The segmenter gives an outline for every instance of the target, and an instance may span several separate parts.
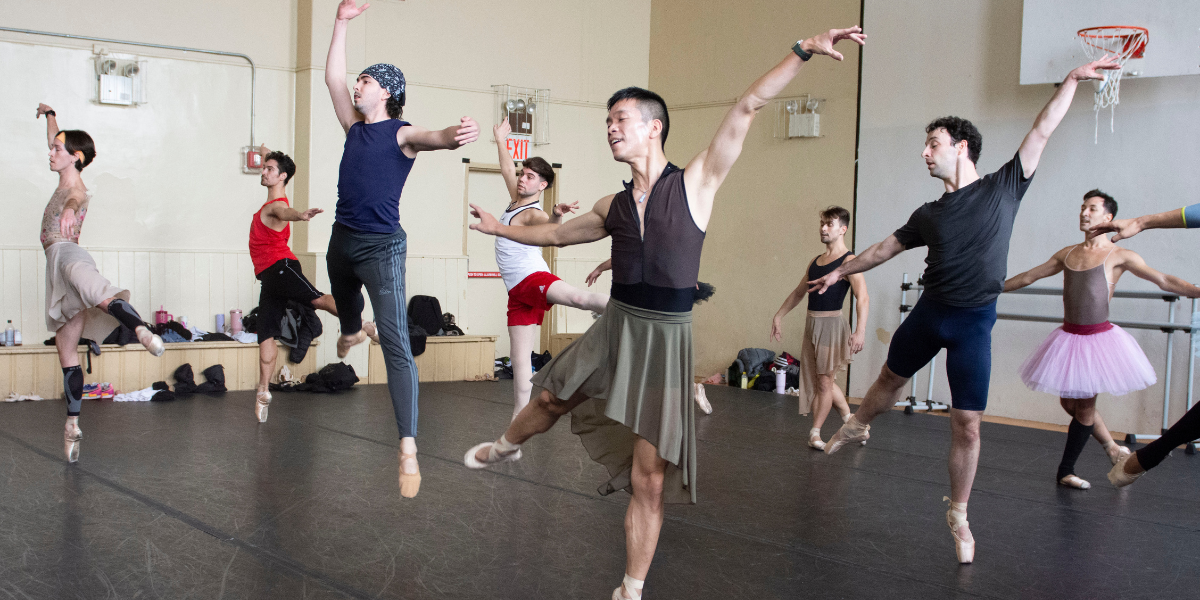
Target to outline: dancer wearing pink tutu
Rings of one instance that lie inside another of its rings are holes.
[[[1117,213],[1117,202],[1099,189],[1085,193],[1080,215],[1080,230],[1084,232],[1084,243],[1061,249],[1046,263],[1005,281],[1004,292],[1013,291],[1062,271],[1064,275],[1064,322],[1025,361],[1019,369],[1023,381],[1032,390],[1057,394],[1064,409],[1072,417],[1062,460],[1056,478],[1061,485],[1082,489],[1090,489],[1090,483],[1075,474],[1075,464],[1089,437],[1095,436],[1104,446],[1114,465],[1130,451],[1115,443],[1094,406],[1099,392],[1120,395],[1146,388],[1156,382],[1155,372],[1140,347],[1131,335],[1108,321],[1109,304],[1115,284],[1125,271],[1154,283],[1166,291],[1190,297],[1200,297],[1200,288],[1173,276],[1163,274],[1149,267],[1136,252],[1118,247],[1101,234],[1089,229],[1096,224],[1111,221]]]

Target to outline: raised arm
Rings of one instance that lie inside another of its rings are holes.
[[[47,123],[47,138],[48,148],[53,148],[55,138],[60,131],[57,124],[55,111],[48,105],[42,103],[38,105],[37,113],[37,117],[45,115]]]
[[[1155,284],[1161,289],[1168,292],[1191,298],[1200,298],[1200,288],[1178,277],[1162,273],[1148,266],[1139,254],[1126,250],[1120,250],[1125,257],[1120,266],[1136,276]]]
[[[481,219],[476,223],[472,223],[469,228],[483,233],[503,237],[523,244],[535,246],[567,246],[593,242],[609,236],[604,224],[614,195],[609,195],[597,202],[592,210],[564,223],[546,223],[535,225],[511,226],[502,225],[495,217],[474,204],[469,204],[471,215]]]
[[[709,146],[690,161],[685,170],[685,184],[688,190],[689,205],[697,223],[706,225],[711,214],[713,197],[739,156],[747,133],[756,115],[793,80],[807,62],[794,52],[789,52],[782,61],[752,84],[725,116]],[[799,42],[804,51],[829,56],[839,61],[844,58],[833,46],[840,41],[849,39],[860,45],[864,44],[866,36],[859,26],[846,29],[835,29]]]
[[[500,123],[494,126],[493,131],[499,157],[499,163],[502,177],[508,190],[511,202],[518,202],[517,188],[518,180],[515,164],[506,145],[506,140],[512,129],[507,118]]]
[[[429,130],[416,126],[409,126],[401,127],[397,133],[397,141],[401,148],[410,154],[427,151],[442,150],[452,150],[477,140],[479,135],[479,126],[470,116],[460,117],[460,123],[440,130]]]
[[[801,282],[784,300],[781,306],[773,317],[770,338],[777,342],[782,341],[782,319],[796,307],[801,301],[808,290],[807,282]]]
[[[1063,270],[1063,260],[1069,247],[1059,251],[1046,262],[1032,269],[1010,278],[1005,281],[1003,291],[1008,292],[1023,288],[1041,279],[1055,275]]]
[[[808,282],[809,292],[823,294],[826,289],[836,283],[842,278],[852,274],[865,272],[889,260],[900,253],[905,249],[894,234],[881,242],[874,244],[865,251],[851,259],[846,261],[839,267],[820,279]]]
[[[1032,129],[1025,137],[1019,149],[1019,154],[1025,177],[1031,177],[1039,164],[1041,155],[1050,137],[1064,117],[1072,102],[1078,83],[1082,81],[1104,79],[1101,71],[1119,69],[1120,66],[1115,57],[1104,56],[1100,59],[1079,67],[1071,71],[1059,86],[1050,100],[1037,116]]]
[[[1169,228],[1195,228],[1200,227],[1200,204],[1194,204],[1183,208],[1150,215],[1146,215],[1130,219],[1114,220],[1092,226],[1089,231],[1102,233],[1113,232],[1117,234],[1110,239],[1114,242],[1129,238],[1146,229]]]
[[[347,69],[345,45],[349,21],[364,12],[370,5],[366,3],[357,8],[355,0],[342,0],[338,8],[325,70],[325,81],[330,93],[337,117],[344,130],[348,131],[353,124],[363,118],[355,109],[345,79]]]
[[[847,277],[856,300],[856,313],[855,328],[851,335],[849,342],[850,349],[853,354],[860,352],[865,344],[865,331],[869,310],[869,297],[866,286],[865,277],[861,274],[854,274]]]

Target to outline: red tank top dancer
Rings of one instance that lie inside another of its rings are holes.
[[[274,202],[282,202],[290,207],[286,196],[268,201],[254,214],[250,228],[249,241],[249,250],[256,276],[280,260],[285,259],[297,260],[295,256],[288,245],[290,237],[290,222],[285,222],[284,228],[280,231],[276,231],[263,224],[261,217],[262,209]]]

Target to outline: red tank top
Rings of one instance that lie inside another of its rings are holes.
[[[288,244],[290,236],[290,223],[285,222],[285,227],[280,231],[276,231],[264,225],[261,219],[261,210],[273,202],[282,201],[285,205],[289,205],[286,197],[267,201],[254,215],[250,226],[249,243],[249,249],[256,276],[275,263],[285,258],[296,259]]]

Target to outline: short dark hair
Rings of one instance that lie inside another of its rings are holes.
[[[954,145],[966,139],[968,146],[968,156],[972,163],[977,163],[982,150],[982,137],[977,128],[968,120],[953,116],[947,116],[935,120],[926,127],[926,134],[931,133],[938,129],[945,129]]]
[[[1094,189],[1084,194],[1083,198],[1085,202],[1090,198],[1097,197],[1103,199],[1103,204],[1107,213],[1112,215],[1115,219],[1118,211],[1118,204],[1112,196],[1098,189]]]
[[[58,132],[64,136],[64,146],[67,152],[73,155],[77,152],[82,152],[84,157],[81,161],[78,157],[75,164],[76,171],[81,171],[92,162],[96,154],[94,142],[90,135],[84,131],[80,130],[62,130]]]
[[[393,95],[388,97],[385,103],[385,108],[390,118],[399,119],[403,117],[403,109],[405,102],[405,94],[401,93],[399,96]]]
[[[523,168],[531,170],[539,176],[542,180],[546,181],[548,187],[554,183],[555,175],[553,168],[547,161],[540,157],[535,156],[527,159],[522,162]]]
[[[662,133],[660,141],[664,150],[670,127],[669,115],[666,104],[662,97],[651,91],[638,87],[628,87],[618,91],[611,96],[606,104],[609,111],[616,103],[626,100],[635,100],[643,116],[644,122],[656,119],[662,123]]]
[[[267,155],[264,161],[264,166],[266,161],[274,160],[277,163],[279,170],[287,176],[285,184],[290,183],[295,173],[296,169],[294,161],[287,155],[280,151],[273,151]]]
[[[842,207],[834,205],[832,205],[820,212],[821,221],[837,219],[841,225],[849,227],[850,221],[850,214],[848,210]]]

